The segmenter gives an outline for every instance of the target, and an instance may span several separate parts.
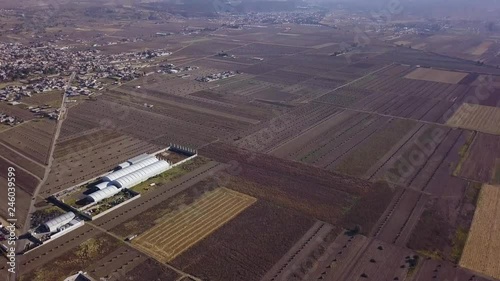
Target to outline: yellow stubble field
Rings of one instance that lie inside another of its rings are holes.
[[[212,233],[256,202],[255,198],[235,191],[224,188],[219,188],[203,195],[193,203],[172,214],[168,215],[160,220],[156,225],[133,240],[133,244],[161,262],[166,263],[174,259],[192,246]]]
[[[458,109],[446,123],[448,126],[480,131],[481,132],[497,135],[500,135],[500,126],[497,125],[500,124],[500,108],[473,104],[463,103]]]
[[[418,68],[405,76],[405,78],[409,79],[420,80],[435,82],[445,83],[452,84],[456,84],[460,82],[464,78],[469,74],[467,73],[448,71],[425,68]]]
[[[500,278],[500,199],[500,186],[488,185],[484,185],[481,191],[477,207],[469,234],[460,262],[461,266],[487,275],[496,278]]]

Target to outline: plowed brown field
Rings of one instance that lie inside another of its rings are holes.
[[[143,234],[134,241],[136,245],[160,261],[165,262],[169,262],[202,239],[209,235],[255,202],[255,198],[224,188],[219,188],[201,198],[191,205],[180,211],[166,218],[154,227]]]

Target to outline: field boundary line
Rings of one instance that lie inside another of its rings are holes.
[[[457,128],[456,126],[452,126],[445,124],[431,121],[427,121],[419,119],[413,119],[406,117],[396,116],[388,114],[384,114],[372,111],[357,109],[347,107],[339,106],[329,102],[315,101],[312,102],[315,103],[319,103],[331,105],[333,107],[350,111],[354,111],[357,112],[370,114],[375,115],[397,119],[407,120],[428,124],[435,125],[452,128]]]
[[[243,211],[255,203],[258,200],[243,200],[239,197],[228,195],[222,198],[216,193],[213,199],[205,201],[203,206],[209,206],[210,210],[192,222],[189,221],[190,215],[175,224],[180,228],[172,227],[169,235],[165,236],[162,231],[167,224],[163,224],[163,226],[156,226],[149,230],[149,236],[138,237],[138,240],[133,244],[141,245],[142,247],[154,252],[152,248],[156,248],[155,256],[160,256],[162,261],[167,262],[171,261],[194,245],[199,241],[203,239],[237,216]],[[185,222],[189,223],[188,228],[179,226]],[[217,216],[221,211],[225,211],[223,215]],[[218,200],[218,204],[212,204],[214,200]],[[229,203],[231,207],[226,207]]]
[[[19,168],[30,175],[34,177],[40,181],[43,180],[38,176],[36,175],[22,167],[20,165],[13,162],[1,155],[0,154],[0,158],[4,160],[14,166]]]
[[[273,152],[282,147],[286,145],[300,137],[304,135],[311,130],[321,125],[326,122],[330,121],[331,118],[335,118],[336,116],[340,114],[345,111],[341,110],[343,111],[335,112],[316,123],[302,131],[301,132],[301,133],[291,138],[286,139],[278,144],[270,148],[265,151],[264,152],[268,154]]]
[[[27,160],[34,163],[39,166],[45,168],[43,169],[47,169],[48,165],[46,165],[34,159],[27,155],[26,155],[19,151],[12,145],[8,143],[3,140],[0,140],[0,145],[4,146],[7,149],[21,156]]]
[[[461,135],[462,134],[459,134],[453,143],[453,145],[451,145],[446,154],[447,155],[444,155],[442,160],[440,162],[436,169],[434,170],[432,174],[426,182],[422,190],[423,192],[427,191],[428,186],[436,174],[438,170],[445,161],[448,155],[449,155],[453,148],[459,140]],[[451,128],[450,131],[452,131]]]
[[[318,99],[326,95],[334,92],[341,89],[346,87],[365,78],[384,70],[394,65],[396,65],[396,63],[392,62],[394,63],[391,63],[382,67],[363,76],[353,80],[334,89],[324,94],[319,96],[312,100],[312,102],[316,102],[316,99]]]
[[[101,227],[91,222],[87,222],[90,226],[97,230],[102,232],[120,241],[121,242],[123,242],[122,238],[116,235],[109,231],[108,231]],[[183,277],[189,276],[198,281],[202,281],[201,280],[187,273],[186,273],[179,269],[169,264],[161,262],[165,265],[165,266],[174,271]],[[128,243],[127,245],[132,248],[143,254],[147,256],[150,256],[147,251],[144,251],[144,250],[137,247],[132,243]]]
[[[353,128],[357,126],[363,122],[368,122],[369,115],[359,115],[354,114],[354,116],[352,116],[351,120],[344,121],[341,125],[345,125],[347,122],[349,127],[343,126],[344,128],[334,135],[334,138],[329,141],[310,151],[305,151],[298,156],[296,157],[300,159],[299,161],[305,161],[305,159],[308,159],[311,155],[316,153],[323,148],[327,146],[332,142],[341,137],[345,134],[347,133]],[[358,116],[359,116],[359,120],[357,120]],[[353,123],[349,122],[353,121]]]
[[[327,155],[341,146],[349,142],[353,138],[375,123],[377,121],[377,117],[372,118],[368,115],[363,118],[358,122],[342,132],[341,134],[337,135],[332,139],[325,144],[309,153],[300,160],[304,161],[307,159],[313,157],[312,161],[307,163],[315,164],[323,160]],[[317,156],[316,154],[322,150],[322,149],[326,149],[328,151],[324,151]],[[340,138],[340,143],[336,143],[336,141]],[[359,126],[362,127],[357,130],[355,129]]]
[[[165,238],[169,238],[180,232],[185,229],[176,229],[175,227],[183,224],[187,221],[190,221],[192,218],[191,214],[197,211],[194,207],[193,209],[186,212],[183,210],[179,210],[172,216],[164,220],[160,223],[151,228],[145,233],[139,237],[139,241],[143,239],[150,240],[155,240]],[[201,205],[196,207],[204,208],[208,206],[205,213],[201,217],[205,215],[209,214],[214,210],[220,205],[226,203],[228,198],[225,198],[221,196],[218,198],[214,195],[215,199],[211,200],[212,198],[208,199],[203,202],[200,202]],[[156,233],[156,230],[161,229],[169,225],[172,227],[165,232]]]
[[[194,235],[184,237],[185,239],[178,241],[172,246],[174,255],[168,260],[171,261],[189,249],[200,241],[209,236],[220,228],[243,212],[248,206],[244,205],[243,206],[235,205],[228,209],[227,210],[229,215],[217,217],[210,221],[206,222],[203,234],[198,235],[194,234]]]
[[[367,136],[362,139],[351,147],[349,148],[336,158],[332,161],[325,165],[323,166],[327,169],[330,169],[330,166],[334,165],[335,166],[337,161],[341,160],[349,153],[359,145],[360,145],[366,141],[372,136],[387,126],[388,122],[392,119],[387,120],[383,120],[381,117],[382,120],[375,120],[377,121],[381,121],[382,124],[376,124],[380,122],[369,124],[377,127],[371,133],[369,129],[366,133],[365,129],[367,129],[372,126],[368,126],[360,132],[359,133],[364,133],[366,134],[368,132]],[[357,134],[345,141],[339,146],[337,148],[351,142],[353,138],[359,135],[360,134]],[[331,154],[332,151],[327,152]],[[363,136],[363,134],[360,135]]]
[[[394,155],[414,137],[422,128],[425,124],[419,124],[417,123],[406,135],[402,137],[400,141],[396,144],[384,155],[375,163],[370,167],[362,177],[363,179],[372,180],[373,176],[377,174],[380,169],[387,164]],[[383,159],[387,158],[387,160]]]
[[[224,198],[217,203],[217,204],[212,207],[205,213],[194,220],[187,220],[188,227],[178,230],[173,230],[176,232],[170,232],[168,237],[163,236],[156,241],[167,244],[166,240],[168,240],[173,237],[180,235],[180,234],[194,230],[201,224],[206,223],[208,219],[209,221],[213,218],[210,216],[217,214],[224,206],[228,205],[231,206],[226,209],[227,211],[231,210],[236,206],[239,201],[235,198]],[[183,221],[186,222],[186,220]],[[223,216],[218,216],[221,217]]]

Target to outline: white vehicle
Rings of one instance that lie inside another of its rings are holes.
[[[139,235],[135,234],[133,235],[132,235],[126,238],[125,241],[131,241]]]

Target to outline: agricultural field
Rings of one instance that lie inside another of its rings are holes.
[[[46,182],[39,193],[43,196],[49,196],[57,192],[91,179],[100,175],[113,169],[119,164],[137,155],[144,153],[151,153],[166,147],[148,143],[112,130],[102,130],[90,134],[59,142],[56,146],[54,153],[54,162]]]
[[[279,207],[264,201],[259,200],[240,214],[236,219],[230,221],[203,240],[172,261],[172,265],[192,274],[204,280],[234,280],[257,281],[286,253],[293,244],[303,236],[314,223],[314,220],[289,209]],[[260,258],[255,259],[256,255]]]
[[[417,123],[409,120],[393,119],[386,117],[381,117],[347,110],[334,115],[290,140],[270,153],[275,156],[282,158],[299,161],[321,167],[325,169],[363,178],[365,173],[383,156],[389,151],[417,127]]]
[[[393,44],[400,46],[410,47],[414,49],[441,54],[474,61],[481,60],[492,65],[496,65],[499,61],[495,59],[495,54],[498,52],[499,48],[494,36],[486,36],[478,34],[474,34],[468,33],[460,34],[460,32],[452,32],[448,34],[437,34],[429,36],[418,36],[410,35],[395,39],[399,41],[393,41]]]
[[[164,263],[168,263],[197,243],[225,224],[254,203],[256,199],[240,193],[223,188],[219,188],[209,193],[204,195],[192,204],[161,220],[152,228],[142,234],[133,241],[135,245],[147,252],[158,260]]]
[[[405,78],[409,79],[422,80],[436,82],[452,84],[456,84],[466,77],[467,73],[454,72],[450,71],[439,70],[433,69],[419,68],[406,75]]]
[[[21,183],[18,183],[16,191],[16,215],[20,218],[28,216],[28,209],[31,202],[32,192],[36,187],[37,182],[33,182],[27,186],[22,186]],[[0,198],[0,202],[1,206],[5,206],[0,209],[0,217],[5,218],[9,218],[9,214],[7,208],[9,201],[8,202],[7,191],[8,182],[7,179],[7,166],[1,166],[0,181],[1,191],[3,195]],[[28,175],[22,173],[18,173],[17,178],[21,181],[21,177],[25,177],[23,181],[30,179]],[[25,226],[23,222],[20,221],[16,224],[21,227]],[[28,192],[24,190],[30,190]]]
[[[421,258],[410,250],[389,244],[344,230],[338,236],[333,233],[313,242],[294,253],[293,257],[290,263],[281,267],[280,271],[276,274],[271,270],[264,280],[334,280],[404,280],[412,275],[417,268]]]
[[[14,163],[21,168],[31,173],[36,177],[43,178],[45,171],[45,166],[37,162],[31,160],[19,153],[13,150],[2,144],[0,144],[0,154],[2,158],[11,163]]]
[[[454,109],[460,106],[466,97],[475,95],[475,87],[464,84],[455,84],[403,78],[409,74],[419,70],[412,67],[393,64],[355,81],[345,86],[318,97],[314,102],[330,104],[334,106],[379,114],[437,123],[445,123],[447,118],[452,114]],[[468,79],[470,75],[465,72],[465,78],[460,81]]]
[[[91,264],[87,269],[86,273],[98,280],[106,279],[107,280],[119,280],[129,274],[128,272],[135,272],[135,269],[142,264],[146,265],[146,269],[155,270],[162,275],[161,273],[164,272],[164,276],[176,276],[175,272],[170,272],[168,268],[158,266],[156,262],[152,262],[146,255],[126,245],[121,245],[121,241],[114,240],[113,243],[118,243],[118,248],[108,254],[99,255],[99,259]],[[139,269],[137,273],[142,272]]]
[[[28,110],[0,103],[0,112],[18,114],[27,122],[0,132],[0,169],[15,164],[19,169],[17,200],[21,206],[30,206],[35,187],[43,181],[32,215],[21,209],[17,213],[35,225],[62,213],[43,199],[73,186],[81,186],[137,155],[156,152],[172,143],[198,150],[199,157],[131,188],[142,195],[67,234],[20,257],[22,281],[57,281],[81,269],[97,280],[130,281],[188,281],[205,280],[224,281],[335,280],[426,281],[431,280],[484,281],[479,275],[498,277],[495,234],[496,194],[485,186],[480,201],[480,183],[500,184],[500,149],[496,125],[500,120],[496,107],[500,99],[500,70],[476,61],[491,58],[499,43],[477,36],[465,43],[457,36],[430,35],[415,39],[408,35],[390,39],[384,35],[366,46],[353,42],[352,26],[331,25],[247,23],[234,27],[215,17],[208,20],[172,14],[167,3],[142,3],[137,11],[130,7],[119,7],[137,17],[132,23],[123,18],[112,24],[93,18],[66,37],[60,35],[72,32],[70,16],[66,27],[45,29],[61,46],[81,35],[67,51],[92,48],[108,55],[123,51],[148,53],[148,48],[163,48],[171,54],[130,64],[141,72],[139,79],[125,78],[93,96],[70,105],[52,156],[48,154],[56,122],[34,119]],[[49,104],[54,107],[60,102],[61,94],[53,92],[24,99],[27,105]],[[416,50],[438,47],[452,52],[453,44],[475,62]],[[231,77],[205,83],[196,78],[231,70],[237,72]],[[485,87],[489,95],[473,107],[467,103]],[[171,62],[177,67],[193,66],[178,73],[162,74]],[[121,13],[110,9],[104,16],[112,18]],[[0,173],[0,184],[6,184],[5,174]],[[396,48],[387,42],[407,46]],[[78,80],[87,78],[80,72]],[[7,200],[0,196],[0,205]]]
[[[29,111],[29,110],[22,108],[18,105],[17,106],[11,105],[9,105],[3,102],[0,102],[0,112],[12,116],[14,116],[21,119],[25,121],[28,121],[34,119],[34,114]]]
[[[495,107],[485,106],[473,104],[464,103],[450,118],[446,123],[448,126],[468,129],[475,130],[489,134],[500,135],[500,130],[498,126],[500,119],[500,109]]]
[[[323,104],[308,103],[308,104],[294,108],[287,112],[266,122],[264,122],[254,129],[254,132],[237,141],[236,143],[238,147],[254,151],[263,152],[268,152],[274,149],[298,134],[333,115],[340,113],[342,110]]]
[[[410,132],[417,126],[416,122],[400,119],[395,119],[375,133],[369,139],[357,146],[355,150],[347,156],[343,158],[339,164],[334,170],[338,172],[358,177],[363,177],[370,168],[396,145]]]
[[[52,120],[41,119],[43,120],[34,120],[23,124],[15,128],[2,133],[0,133],[0,140],[2,144],[16,151],[30,159],[44,165],[48,163],[50,148],[55,130],[55,122]]]
[[[61,105],[63,94],[62,92],[58,91],[50,91],[52,92],[43,93],[34,95],[30,97],[26,98],[23,99],[23,103],[24,103],[30,106],[40,106],[47,105],[53,108],[59,108]]]
[[[179,276],[176,272],[153,259],[149,257],[147,260],[139,264],[134,268],[118,277],[116,277],[116,281],[132,281],[155,280],[178,280]]]
[[[426,258],[422,263],[419,270],[414,274],[414,279],[412,279],[416,281],[439,280],[469,281],[473,280],[476,281],[487,281],[492,279],[484,276],[480,276],[476,272],[472,271],[459,267],[452,263],[447,262],[437,259],[432,259]]]
[[[62,255],[54,259],[40,267],[21,275],[20,281],[62,281],[67,277],[81,270],[85,271],[98,261],[100,258],[112,253],[120,247],[121,242],[110,236],[104,234],[88,239],[74,248],[70,249]]]
[[[354,224],[363,225],[363,233],[369,233],[379,217],[385,210],[392,199],[393,191],[388,185],[382,182],[374,183],[334,173],[297,162],[280,159],[272,156],[245,151],[226,145],[219,144],[209,146],[200,150],[200,154],[224,163],[232,164],[233,173],[221,177],[227,182],[226,187],[272,203],[282,207],[291,209],[334,225],[342,224],[350,227]],[[370,212],[362,211],[366,206],[370,206]],[[234,166],[234,162],[239,164]]]
[[[477,209],[475,213],[470,232],[468,236],[460,263],[461,266],[479,272],[497,279],[500,278],[500,268],[498,262],[500,253],[498,250],[500,246],[500,240],[496,234],[498,233],[500,212],[500,190],[499,186],[485,185],[481,189]]]
[[[290,249],[264,276],[261,280],[288,280],[294,277],[300,273],[309,270],[307,263],[313,254],[317,254],[321,255],[325,253],[327,247],[335,238],[339,231],[332,226],[323,222],[317,221]],[[309,264],[311,267],[312,263]]]
[[[40,180],[40,179],[35,176],[29,171],[25,170],[19,166],[14,163],[7,161],[0,157],[0,177],[7,179],[8,177],[8,168],[11,167],[15,169],[14,173],[16,178],[15,183],[16,187],[18,187],[18,190],[21,189],[28,194],[33,194],[34,191]],[[6,196],[1,196],[7,200]],[[7,185],[4,186],[7,187]]]
[[[484,183],[494,182],[498,175],[498,165],[500,157],[500,145],[499,136],[482,133],[481,132],[471,135],[466,146],[465,145],[461,151],[462,158],[460,164],[455,171],[454,174],[460,177]]]
[[[480,189],[480,185],[474,183],[470,183],[464,186],[457,185],[454,193],[455,198],[451,197],[431,198],[426,201],[425,207],[408,240],[407,246],[423,255],[457,264],[463,252],[476,207]]]
[[[483,42],[476,47],[475,47],[471,53],[472,55],[476,56],[480,56],[487,52],[489,48],[493,45],[493,42],[489,41],[484,41],[486,42]]]

